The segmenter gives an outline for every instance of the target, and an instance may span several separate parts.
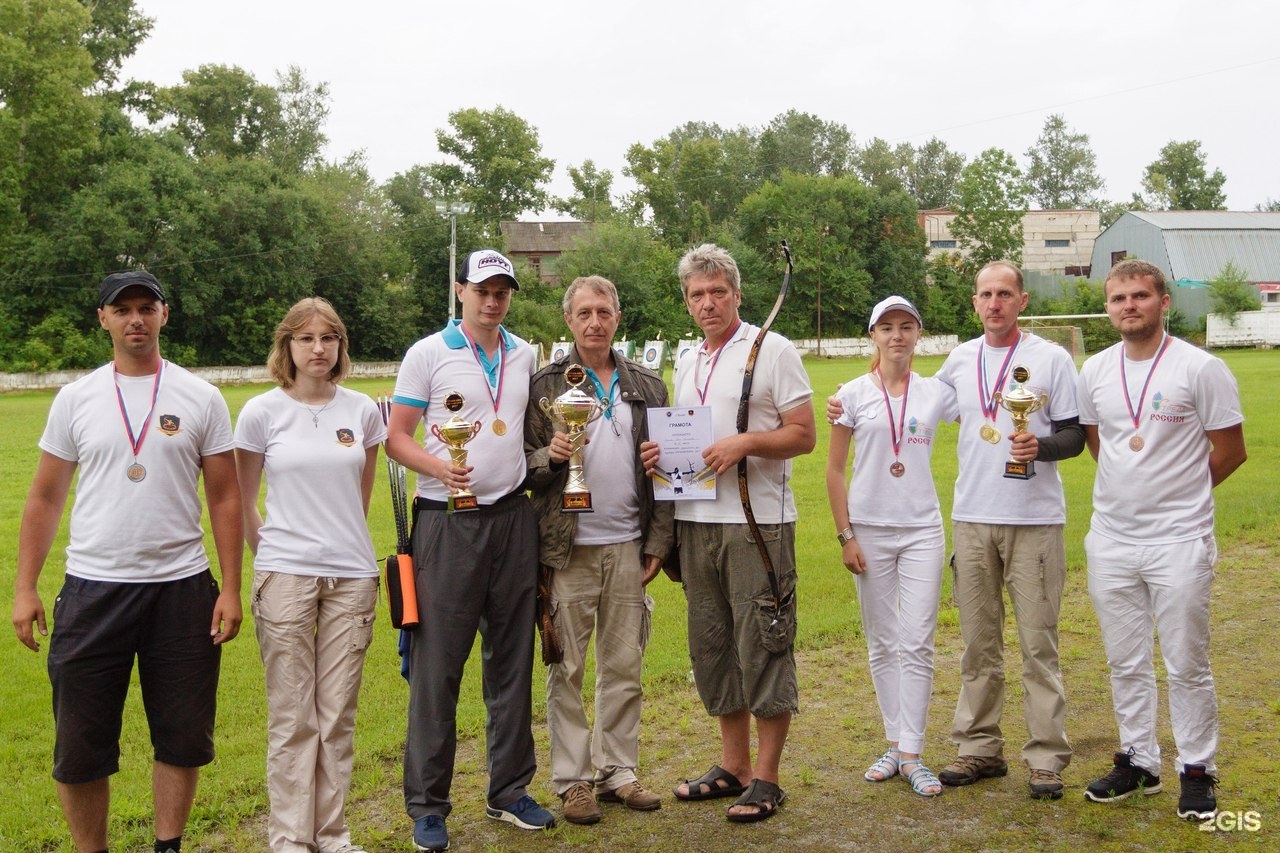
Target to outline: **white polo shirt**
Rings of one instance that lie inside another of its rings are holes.
[[[1097,426],[1099,441],[1098,466],[1094,486],[1091,531],[1127,544],[1169,544],[1197,539],[1214,531],[1214,505],[1209,464],[1210,442],[1205,430],[1225,429],[1244,422],[1236,379],[1221,360],[1180,339],[1170,337],[1167,351],[1152,370],[1155,358],[1140,362],[1122,361],[1123,343],[1119,343],[1091,357],[1083,366],[1080,378],[1080,422]],[[1140,420],[1136,430],[1127,406],[1120,375],[1124,366],[1130,402]],[[1142,437],[1142,448],[1134,452],[1129,443],[1136,433]],[[1138,408],[1144,383],[1148,389]]]
[[[676,365],[674,406],[708,405],[712,408],[713,441],[738,433],[736,421],[747,357],[760,328],[743,321],[721,350],[712,370],[713,355],[700,346],[689,349]],[[812,391],[799,354],[789,340],[770,331],[763,342],[755,364],[747,427],[748,432],[767,432],[782,426],[781,415],[802,405],[811,405]],[[793,494],[788,486],[791,475],[791,460],[766,459],[748,456],[747,471],[753,514],[761,525],[795,521],[797,517]],[[746,523],[745,516],[738,492],[736,466],[718,477],[716,500],[677,501],[675,508],[675,519],[711,523]],[[705,402],[698,394],[706,386]]]
[[[445,398],[455,392],[463,395],[465,403],[458,416],[469,423],[481,422],[479,431],[466,446],[471,473],[471,488],[482,505],[489,505],[516,490],[523,483],[527,468],[524,454],[523,425],[535,360],[531,345],[501,327],[501,358],[492,360],[468,342],[460,329],[461,321],[455,320],[442,330],[417,342],[407,351],[399,370],[393,401],[421,409],[425,428],[423,447],[429,453],[447,461],[450,457],[447,446],[431,432],[431,426],[446,422],[452,414],[443,407]],[[449,491],[440,481],[432,477],[419,476],[416,494],[429,500],[446,501]],[[493,427],[498,419],[506,426],[502,436]],[[496,413],[494,397],[499,399]]]

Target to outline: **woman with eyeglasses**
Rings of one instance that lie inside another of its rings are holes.
[[[280,386],[248,401],[237,418],[235,452],[243,505],[245,537],[255,556],[251,608],[265,672],[268,706],[267,782],[271,807],[268,830],[271,851],[362,851],[352,843],[344,813],[352,766],[355,714],[366,651],[372,636],[378,581],[377,565],[366,521],[380,444],[386,431],[374,400],[338,385],[350,368],[346,327],[326,299],[312,297],[293,305],[276,329],[267,367]],[[258,496],[264,473],[267,485],[265,521],[259,511]]]
[[[879,783],[901,774],[918,796],[931,797],[942,794],[942,784],[921,758],[933,678],[934,639],[944,556],[943,524],[930,464],[937,424],[957,418],[955,392],[936,378],[922,378],[911,370],[913,354],[922,333],[920,313],[902,296],[890,296],[874,306],[868,328],[875,348],[868,373],[844,385],[838,393],[844,411],[832,426],[826,479],[829,501],[845,566],[854,574],[871,672],[889,749],[864,772],[865,780]],[[845,481],[851,444],[856,447],[851,480]]]

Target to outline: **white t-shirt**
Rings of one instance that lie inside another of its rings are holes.
[[[721,351],[713,371],[711,367],[713,355],[700,346],[690,348],[676,364],[674,406],[708,405],[712,408],[713,441],[737,434],[736,422],[746,360],[760,328],[743,322]],[[749,432],[768,432],[782,426],[781,415],[802,405],[811,405],[812,391],[799,354],[788,339],[770,332],[761,346],[755,365],[747,426]],[[787,486],[791,476],[791,460],[748,457],[747,474],[753,513],[761,525],[795,521],[797,517],[793,494]],[[738,491],[736,466],[718,477],[716,501],[697,500],[676,502],[675,519],[711,523],[746,523]],[[698,393],[706,385],[705,403]]]
[[[1136,431],[1127,406],[1121,379],[1123,344],[1119,343],[1091,357],[1083,366],[1080,379],[1081,423],[1098,427],[1099,453],[1093,496],[1092,531],[1128,544],[1169,544],[1196,539],[1213,531],[1214,506],[1209,465],[1210,443],[1205,430],[1224,429],[1244,422],[1236,380],[1221,360],[1180,339],[1170,337],[1168,348],[1152,371],[1153,360],[1125,363],[1130,403],[1141,420]],[[1129,446],[1135,433],[1142,437],[1143,448],[1135,453]],[[1139,399],[1148,376],[1150,381],[1139,408]]]
[[[246,402],[235,425],[235,447],[264,455],[263,468],[267,486],[266,514],[254,563],[255,570],[321,577],[376,577],[378,572],[361,496],[361,483],[367,449],[385,441],[386,430],[374,401],[365,395],[338,386],[332,401],[324,408],[305,406],[277,387]]]
[[[445,398],[456,391],[466,400],[458,416],[466,422],[481,422],[481,429],[466,446],[469,466],[475,466],[470,476],[471,488],[482,505],[489,505],[516,490],[524,480],[527,471],[523,443],[523,425],[535,360],[531,345],[502,328],[502,369],[492,371],[495,379],[501,374],[499,406],[496,416],[493,397],[498,396],[472,347],[460,332],[460,321],[455,321],[446,328],[413,344],[405,355],[398,374],[393,401],[423,409],[425,451],[447,461],[450,457],[447,446],[431,432],[431,426],[446,422],[452,414],[443,407]],[[416,494],[429,500],[446,501],[449,491],[436,477],[419,476]],[[506,430],[502,436],[494,431],[495,418],[503,420]]]
[[[631,404],[621,400],[615,384],[613,391],[612,418],[601,417],[586,426],[588,440],[583,453],[584,474],[592,494],[593,512],[579,514],[574,544],[601,545],[628,542],[641,537],[639,495],[635,487],[636,454]]]
[[[936,377],[954,388],[961,421],[957,447],[959,465],[952,512],[952,520],[974,523],[1020,525],[1065,524],[1067,507],[1056,462],[1035,461],[1036,476],[1028,480],[1004,478],[1004,466],[1010,455],[1009,437],[1013,431],[1012,418],[1004,408],[997,408],[994,422],[983,415],[983,398],[989,403],[1002,367],[1011,349],[986,347],[983,337],[963,343],[950,353]],[[1008,363],[1002,390],[1005,394],[1017,387],[1011,377],[1014,367],[1024,366],[1031,376],[1025,386],[1032,394],[1047,394],[1049,404],[1030,415],[1028,430],[1041,437],[1052,433],[1052,422],[1077,417],[1077,375],[1072,358],[1065,349],[1025,331]],[[984,422],[992,424],[1000,433],[1000,440],[993,445],[979,435]],[[979,364],[984,368],[979,388]]]
[[[145,478],[133,483],[126,474],[135,460],[118,401],[111,363],[62,388],[55,397],[39,447],[58,458],[78,464],[79,473],[71,515],[66,565],[68,574],[90,580],[116,582],[164,582],[189,577],[210,568],[203,542],[199,485],[202,458],[233,449],[230,413],[217,388],[178,366],[165,361],[152,417],[136,461],[145,468]],[[151,411],[155,375],[143,377],[118,377],[120,390],[136,437]]]
[[[957,412],[954,389],[935,378],[922,378],[912,371],[906,397],[906,410],[904,419],[902,398],[890,396],[893,430],[883,394],[871,375],[862,375],[842,386],[838,394],[844,413],[837,423],[853,429],[853,472],[848,491],[849,521],[859,524],[902,527],[935,526],[942,524],[939,503],[930,466],[937,424],[956,420]],[[895,460],[892,435],[901,422],[904,426],[897,460],[905,468],[901,477],[893,477],[889,468]]]

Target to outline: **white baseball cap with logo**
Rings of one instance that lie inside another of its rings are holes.
[[[519,286],[512,263],[506,256],[492,249],[482,249],[470,253],[465,259],[458,276],[458,283],[470,283],[477,284],[499,275],[509,277],[512,288],[518,290]]]
[[[918,311],[910,301],[899,295],[891,295],[876,304],[872,310],[868,326],[869,330],[873,329],[877,323],[886,313],[897,310],[905,312],[912,316],[923,327],[922,319]]]

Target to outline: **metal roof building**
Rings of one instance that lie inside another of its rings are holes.
[[[1233,262],[1256,285],[1280,282],[1280,213],[1233,211],[1173,211],[1143,212],[1131,211],[1124,214],[1095,240],[1092,258],[1093,277],[1101,280],[1113,264],[1127,256],[1146,260],[1162,268],[1170,281],[1174,306],[1191,322],[1198,322],[1211,308],[1203,285],[1218,275],[1228,262]]]

